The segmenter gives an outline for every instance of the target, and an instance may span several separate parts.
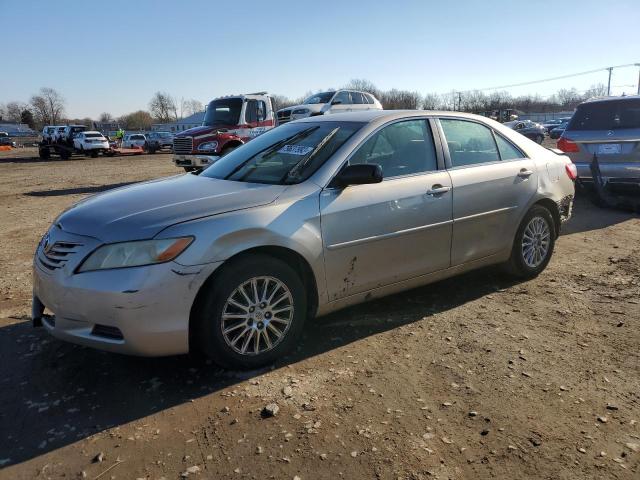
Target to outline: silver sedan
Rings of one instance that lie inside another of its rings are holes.
[[[550,259],[562,222],[570,216],[574,191],[575,167],[567,158],[544,148],[490,119],[461,113],[416,111],[372,111],[303,119],[273,129],[232,152],[199,175],[187,174],[121,188],[85,199],[61,214],[43,237],[34,257],[33,320],[59,339],[115,352],[151,356],[180,354],[199,349],[224,366],[250,368],[274,361],[296,345],[306,320],[354,304],[435,281],[487,265],[501,264],[518,277],[531,278],[543,271]]]

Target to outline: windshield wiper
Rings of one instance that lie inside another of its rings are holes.
[[[323,138],[313,150],[310,154],[304,157],[291,168],[287,174],[282,178],[280,183],[287,183],[298,176],[300,172],[317,154],[335,135],[339,131],[339,127],[336,127]]]
[[[246,164],[259,155],[263,154],[263,158],[275,152],[282,146],[291,141],[297,140],[307,135],[316,130],[320,126],[314,126],[303,130],[280,141],[265,149],[258,152],[254,155],[248,158],[243,162],[234,168],[224,179],[229,179],[245,166]]]

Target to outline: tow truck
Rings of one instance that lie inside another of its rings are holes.
[[[225,96],[214,99],[207,106],[202,125],[176,134],[173,141],[173,162],[177,167],[181,167],[188,171],[199,171],[209,166],[233,150],[268,130],[275,127],[275,111],[273,99],[266,91],[256,93]]]
[[[40,159],[49,159],[53,155],[58,155],[63,160],[68,160],[72,155],[77,154],[85,155],[85,152],[75,149],[73,141],[73,132],[67,137],[60,137],[56,139],[44,138],[38,145]],[[126,155],[139,155],[145,153],[143,148],[118,148],[115,143],[110,141],[110,148],[103,153],[105,156]],[[90,156],[97,157],[99,152],[94,151],[89,153]],[[87,128],[83,126],[84,130]]]

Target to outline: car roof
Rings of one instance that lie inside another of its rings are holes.
[[[378,120],[391,120],[412,117],[426,116],[449,117],[489,120],[487,117],[477,115],[468,113],[453,111],[425,110],[364,110],[357,112],[348,112],[336,114],[322,115],[295,120],[295,122],[330,122],[335,121],[358,122],[372,122]]]
[[[640,95],[628,95],[626,96],[619,96],[615,97],[611,96],[607,97],[596,97],[586,100],[583,104],[599,103],[618,102],[634,100],[640,100]]]
[[[102,132],[96,131],[85,131],[81,133],[88,134],[101,134],[102,136]]]

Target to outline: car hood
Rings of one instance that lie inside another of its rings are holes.
[[[292,111],[298,109],[307,109],[311,112],[313,112],[313,113],[322,111],[323,107],[327,106],[329,104],[300,104],[302,105],[298,105],[285,108],[280,110],[281,111]]]
[[[218,130],[230,130],[238,128],[237,125],[224,125],[220,125],[210,126],[200,126],[189,129],[179,133],[174,136],[174,138],[184,137],[187,136],[198,137],[198,136],[211,134]]]
[[[90,197],[76,204],[59,216],[55,223],[67,232],[94,237],[105,243],[152,238],[165,228],[174,224],[227,212],[259,206],[273,202],[286,187],[279,185],[256,184],[215,179],[187,174],[179,176],[123,187]]]

